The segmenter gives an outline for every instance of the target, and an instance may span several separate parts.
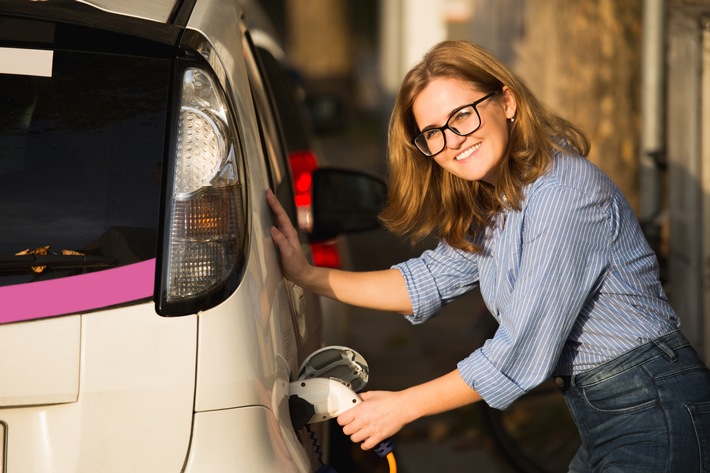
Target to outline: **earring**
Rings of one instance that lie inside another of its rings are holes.
[[[515,117],[511,117],[510,119],[509,117],[509,120],[511,124],[515,121]]]

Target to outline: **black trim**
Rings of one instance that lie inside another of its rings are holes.
[[[178,0],[176,7],[171,16],[170,23],[183,29],[187,24],[194,8],[196,0]]]

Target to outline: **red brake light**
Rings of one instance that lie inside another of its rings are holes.
[[[311,151],[292,152],[289,157],[294,183],[295,191],[295,203],[298,208],[302,208],[307,207],[310,212],[311,201],[312,181],[312,174],[316,169],[318,165],[316,155]]]
[[[316,266],[335,268],[340,268],[341,262],[338,249],[334,241],[311,243],[311,248],[313,257],[313,261]]]

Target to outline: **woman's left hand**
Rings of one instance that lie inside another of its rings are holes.
[[[393,436],[405,425],[414,419],[410,418],[411,409],[407,408],[404,392],[376,391],[360,393],[362,402],[339,416],[336,421],[343,427],[343,432],[350,437],[354,443],[361,443],[361,447],[366,450],[374,448],[381,442]]]

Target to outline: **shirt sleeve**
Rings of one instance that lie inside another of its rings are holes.
[[[520,259],[519,270],[509,304],[500,311],[500,325],[494,337],[458,365],[459,372],[464,380],[477,391],[491,407],[505,409],[516,399],[541,383],[551,375],[578,315],[595,288],[599,284],[608,265],[611,241],[610,230],[604,199],[594,192],[585,192],[560,185],[550,186],[540,189],[528,198],[524,206],[520,240]]]
[[[477,255],[453,248],[442,241],[432,250],[427,250],[420,256],[391,267],[399,270],[405,279],[409,296],[413,309],[413,315],[406,315],[407,319],[414,324],[421,323],[438,314],[443,306],[476,287],[478,283],[478,274]]]

